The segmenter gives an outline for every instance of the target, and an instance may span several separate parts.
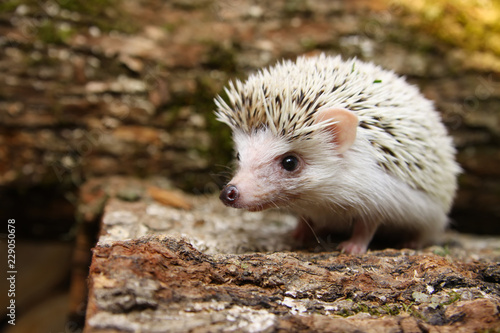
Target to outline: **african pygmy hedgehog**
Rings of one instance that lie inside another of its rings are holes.
[[[460,170],[454,158],[455,150],[438,113],[431,102],[422,96],[417,89],[392,72],[356,59],[344,61],[340,58],[322,55],[311,57],[299,57],[296,62],[285,61],[249,76],[245,82],[231,82],[226,90],[228,102],[219,96],[216,98],[217,118],[231,127],[239,166],[236,175],[221,192],[220,199],[228,206],[256,211],[274,207],[286,208],[296,213],[301,219],[294,234],[296,238],[304,238],[307,226],[316,229],[325,227],[351,233],[350,239],[339,244],[339,249],[348,253],[364,253],[378,229],[401,230],[402,246],[420,247],[432,243],[448,223],[448,214],[457,188],[456,177]]]

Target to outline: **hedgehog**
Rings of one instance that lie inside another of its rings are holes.
[[[300,56],[295,61],[285,60],[250,75],[245,82],[239,80],[231,81],[225,89],[227,99],[216,96],[216,118],[231,127],[237,161],[237,172],[221,192],[220,199],[227,206],[254,211],[276,208],[286,209],[296,214],[299,222],[292,234],[298,241],[310,238],[314,231],[328,229],[338,233],[351,235],[337,246],[340,251],[352,254],[361,254],[366,252],[375,234],[389,233],[396,237],[402,247],[419,248],[435,243],[449,222],[448,216],[457,187],[457,179],[460,169],[455,160],[455,151],[452,140],[432,102],[421,95],[418,89],[393,72],[355,58],[344,61],[341,57],[322,54],[314,56]]]

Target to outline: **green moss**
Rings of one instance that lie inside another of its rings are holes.
[[[336,314],[343,317],[348,317],[354,315],[352,314],[355,314],[350,311],[346,309],[341,309],[343,310],[338,311]]]
[[[448,255],[450,255],[450,250],[448,245],[446,245],[442,247],[438,247],[433,250],[433,253],[440,256],[444,257]]]
[[[47,19],[47,20],[42,21],[40,25],[36,28],[36,33],[39,40],[45,43],[52,44],[65,44],[69,38],[73,36],[77,32],[70,26],[57,24],[57,23]]]
[[[233,143],[232,140],[231,132],[228,126],[218,121],[213,111],[215,110],[215,106],[213,99],[221,89],[221,87],[217,87],[213,79],[209,77],[199,77],[197,84],[197,88],[196,99],[193,104],[195,105],[197,110],[200,110],[205,117],[207,124],[207,129],[211,136],[212,142],[210,151],[200,151],[201,155],[209,159],[211,165],[228,165],[232,158]]]
[[[177,103],[172,104],[174,105],[169,105],[166,107],[158,111],[162,113],[162,124],[161,122],[162,127],[169,129],[175,127],[178,117],[179,114],[183,104]]]
[[[414,301],[409,304],[401,303],[395,304],[387,304],[379,306],[377,305],[371,305],[363,302],[354,304],[350,307],[342,308],[334,314],[344,317],[349,317],[355,315],[359,313],[367,313],[373,316],[381,316],[386,315],[393,316],[397,316],[404,312],[412,316],[422,320],[427,321],[427,318],[414,307]],[[458,300],[455,295],[450,301],[454,302],[454,301]]]
[[[304,52],[316,50],[318,47],[318,42],[313,38],[307,37],[300,39],[300,43],[302,47]]]
[[[375,307],[371,307],[366,304],[360,302],[354,310],[357,313],[363,312],[364,313],[368,313],[371,315],[376,316],[380,315],[380,311]]]
[[[43,42],[52,43],[63,43],[78,30],[88,30],[89,24],[97,27],[103,31],[108,31],[115,30],[127,33],[132,33],[138,31],[138,27],[132,21],[127,13],[120,8],[121,2],[116,0],[99,0],[77,1],[64,0],[52,2],[61,10],[51,15],[49,19],[44,19],[36,25],[37,35]],[[0,3],[0,12],[14,12],[19,5],[24,5],[29,7],[29,15],[34,18],[43,18],[47,17],[47,9],[44,7],[51,2],[32,0],[10,0]],[[76,13],[80,19],[75,20],[59,17],[61,11]],[[71,23],[70,29],[65,28]]]
[[[167,23],[162,26],[162,27],[165,31],[170,33],[175,31],[177,29],[177,25],[176,25],[172,23]]]
[[[139,31],[139,27],[135,25],[133,20],[131,20],[128,14],[121,9],[121,2],[116,0],[89,0],[85,1],[64,1],[60,3],[61,7],[67,10],[79,13],[81,15],[87,16],[93,23],[103,31],[110,31],[114,30],[131,34]]]
[[[307,0],[286,0],[283,8],[285,13],[286,14],[290,17],[295,16],[308,16],[312,14],[312,11]]]
[[[115,0],[88,0],[84,1],[58,1],[58,5],[63,9],[80,13],[81,14],[87,14],[91,16],[97,16],[101,14],[105,8],[115,7],[117,4]]]
[[[350,308],[351,309],[344,308],[335,313],[343,317],[347,317],[352,316],[359,313],[367,313],[373,316],[379,316],[382,314],[388,312],[376,306],[372,306],[365,303],[357,303]]]
[[[454,291],[452,291],[447,294],[450,296],[450,299],[445,302],[442,303],[442,305],[449,305],[458,301],[461,300],[461,295],[458,293]]]
[[[210,50],[206,53],[208,54],[208,58],[204,65],[210,69],[217,69],[229,73],[236,72],[236,56],[237,48],[227,47],[222,47],[219,43],[213,44],[213,41],[207,41],[206,43],[210,44]]]
[[[404,312],[405,312],[412,316],[425,321],[427,321],[429,320],[414,307],[414,302],[409,303],[411,304],[402,304]]]
[[[187,105],[192,106],[196,113],[204,117],[206,125],[205,131],[210,135],[210,144],[203,143],[193,148],[198,156],[207,162],[209,166],[203,174],[189,173],[184,174],[177,184],[175,185],[187,191],[193,191],[197,193],[204,193],[216,191],[222,183],[222,176],[227,176],[227,167],[230,163],[232,159],[233,144],[230,130],[228,126],[217,121],[214,113],[215,107],[213,99],[221,90],[226,81],[225,77],[213,78],[208,71],[196,77],[196,90],[192,93],[183,93],[173,95],[171,101],[160,111],[163,113],[161,117],[163,122],[162,127],[169,129],[175,129],[180,125],[179,120],[179,112]]]
[[[402,305],[403,307],[403,311],[411,314],[412,309],[411,311],[413,304],[414,306],[414,302],[412,302],[409,304],[408,305],[403,303]]]
[[[199,9],[206,8],[213,5],[213,1],[209,0],[175,0],[177,1],[173,1],[173,5],[178,8],[184,10],[189,11]]]
[[[211,152],[215,163],[219,165],[227,165],[231,162],[233,154],[232,155],[233,147],[232,136],[231,131],[228,126],[216,120],[216,116],[212,113],[207,116],[208,126],[208,130],[212,137],[213,141],[212,147],[216,147],[215,151]]]
[[[380,308],[388,314],[388,315],[395,316],[400,314],[400,309],[395,305],[389,306],[391,305],[386,304],[384,305]]]
[[[18,0],[6,0],[8,1],[4,1],[0,2],[0,13],[7,13],[14,12],[17,7],[21,4],[22,4],[22,1]]]
[[[488,1],[472,0],[467,2],[460,0],[426,0],[418,2],[399,2],[400,11],[403,15],[408,17],[408,25],[427,32],[428,34],[436,37],[452,45],[457,46],[470,51],[485,51],[500,55],[500,2],[496,1]]]

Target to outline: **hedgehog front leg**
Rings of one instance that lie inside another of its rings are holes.
[[[351,254],[362,254],[366,252],[369,244],[373,237],[377,228],[377,223],[367,223],[358,219],[354,221],[353,230],[350,239],[339,244],[338,248],[341,252]]]
[[[314,234],[312,230],[313,226],[313,224],[312,220],[307,218],[303,216],[300,216],[296,227],[292,232],[292,236],[298,243],[303,244],[314,236]]]

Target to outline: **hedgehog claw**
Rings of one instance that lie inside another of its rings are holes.
[[[349,240],[340,243],[337,248],[339,249],[342,254],[362,254],[366,253],[368,244],[361,244],[354,241]]]
[[[369,244],[378,226],[374,223],[365,223],[362,221],[357,220],[354,223],[352,234],[350,239],[339,244],[338,248],[342,253],[353,254],[362,254],[366,252]]]

